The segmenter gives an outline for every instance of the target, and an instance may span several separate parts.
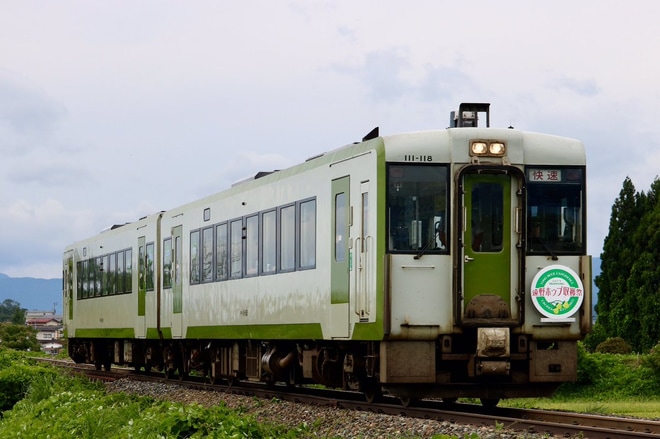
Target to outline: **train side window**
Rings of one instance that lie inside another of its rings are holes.
[[[163,240],[163,289],[170,289],[172,286],[172,238],[167,238]]]
[[[110,292],[111,288],[109,267],[110,255],[104,255],[102,261],[102,267],[101,265],[102,271],[102,295],[107,296]]]
[[[109,255],[108,274],[108,288],[109,294],[114,295],[116,292],[116,276],[117,256],[116,252]]]
[[[216,244],[216,257],[215,278],[219,281],[228,279],[228,271],[227,267],[228,263],[227,237],[227,223],[223,223],[216,226],[216,232],[215,236]]]
[[[154,291],[154,242],[146,244],[146,261],[145,259],[146,267],[146,291]]]
[[[276,221],[277,215],[276,209],[261,213],[261,244],[262,248],[261,259],[261,274],[272,274],[276,272],[277,265],[276,261],[277,255],[277,225]]]
[[[315,268],[316,260],[316,199],[301,202],[299,206],[300,238],[300,269],[308,269]]]
[[[117,260],[116,283],[116,294],[120,294],[124,292],[125,265],[125,251],[117,252]]]
[[[295,270],[295,205],[290,205],[279,208],[279,246],[280,244],[279,253],[279,271],[282,272]]]
[[[243,238],[242,229],[242,219],[231,221],[230,226],[230,256],[229,263],[230,277],[233,279],[242,278],[242,242]]]
[[[82,269],[79,274],[80,278],[81,288],[82,293],[81,294],[81,298],[84,299],[88,297],[89,287],[88,274],[88,270],[89,262],[90,261],[86,260],[82,262]]]
[[[199,256],[200,236],[200,230],[195,230],[190,233],[190,278],[189,280],[190,284],[196,284],[200,283],[200,260]]]
[[[245,259],[246,265],[245,270],[246,276],[255,276],[259,274],[258,265],[259,257],[258,253],[259,249],[259,216],[257,215],[247,216],[245,222]]]
[[[101,256],[94,259],[94,267],[93,271],[94,279],[94,296],[96,297],[101,296],[102,290],[101,266],[102,259]]]
[[[128,293],[132,293],[132,263],[133,265],[132,256],[132,249],[126,249],[124,253],[125,257],[125,266],[123,280],[124,288],[124,292]]]
[[[201,254],[202,260],[202,282],[209,282],[213,281],[213,269],[214,265],[213,260],[213,227],[208,227],[202,230]]]

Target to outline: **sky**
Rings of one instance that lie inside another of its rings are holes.
[[[588,166],[588,253],[599,256],[608,228],[612,205],[628,175],[638,191],[647,191],[660,172],[660,124],[656,122],[660,105],[659,2],[652,0],[469,1],[252,1],[179,1],[159,0],[69,1],[0,0],[0,272],[13,277],[60,278],[64,246],[97,233],[113,224],[124,223],[213,194],[258,171],[286,168],[317,154],[361,139],[376,125],[382,135],[448,127],[450,113],[462,102],[491,102],[491,126],[516,128],[581,139],[586,145]]]

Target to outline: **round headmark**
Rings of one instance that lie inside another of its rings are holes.
[[[564,319],[569,317],[578,311],[584,299],[584,288],[581,279],[573,270],[568,267],[560,265],[550,265],[539,271],[532,281],[531,298],[534,305],[541,314],[551,319]]]

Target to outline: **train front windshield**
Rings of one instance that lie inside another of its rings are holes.
[[[527,184],[527,225],[528,229],[527,250],[528,254],[556,255],[561,254],[585,254],[585,217],[586,213],[585,204],[585,177],[584,168],[568,167],[530,167],[526,168]]]
[[[410,253],[423,251],[427,253],[444,253],[448,251],[447,244],[448,186],[448,171],[446,165],[392,164],[387,167],[388,182],[387,189],[388,251],[393,252]]]

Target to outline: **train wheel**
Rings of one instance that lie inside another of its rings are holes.
[[[418,404],[419,400],[420,399],[414,398],[409,397],[411,396],[406,396],[404,397],[399,397],[400,402],[402,406],[407,408],[408,407],[416,406]]]
[[[480,398],[480,400],[483,406],[487,408],[491,408],[496,407],[500,400],[499,398]]]
[[[365,396],[366,401],[371,404],[380,401],[383,395],[382,390],[378,382],[374,380],[367,380],[362,383],[362,390]]]

